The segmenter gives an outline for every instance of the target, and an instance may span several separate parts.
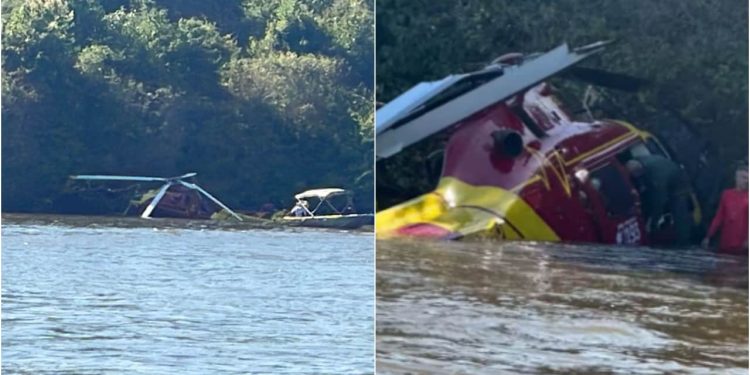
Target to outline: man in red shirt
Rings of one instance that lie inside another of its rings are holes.
[[[717,231],[721,232],[720,237],[718,251],[724,253],[740,254],[747,253],[748,249],[748,171],[747,166],[740,166],[735,173],[735,188],[725,190],[722,194],[718,210],[712,222],[708,232],[702,243],[703,247],[707,249],[711,237],[715,235]]]

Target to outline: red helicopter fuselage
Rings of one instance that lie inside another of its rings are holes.
[[[644,245],[649,243],[651,236],[646,231],[639,194],[623,163],[632,158],[649,153],[670,157],[655,137],[624,122],[609,120],[583,122],[575,121],[561,106],[548,84],[543,83],[475,113],[451,127],[445,149],[442,175],[435,191],[377,213],[377,227],[378,235],[398,235],[455,238],[478,235],[511,239]],[[696,204],[692,216],[699,222],[700,213]],[[504,147],[518,150],[502,150],[505,138],[510,139]]]

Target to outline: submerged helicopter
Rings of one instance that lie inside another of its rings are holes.
[[[637,84],[615,74],[574,66],[587,58],[602,51],[610,42],[599,42],[573,49],[564,44],[544,54],[526,55],[515,53],[502,56],[484,69],[466,74],[452,75],[438,81],[420,83],[379,109],[376,116],[376,157],[381,161],[399,153],[406,148],[438,133],[446,135],[441,174],[436,188],[432,191],[378,212],[376,216],[376,232],[380,237],[403,236],[455,239],[476,236],[516,240],[581,242],[644,245],[656,242],[647,231],[639,194],[625,166],[627,160],[646,155],[672,156],[655,136],[623,121],[605,120],[576,121],[554,96],[548,79],[563,74],[573,75],[595,84],[610,81],[622,86]],[[701,223],[701,209],[692,190],[688,197],[692,220],[696,226]]]
[[[165,217],[195,219],[207,219],[219,209],[223,209],[237,220],[244,221],[241,217],[220,201],[195,183],[188,180],[196,176],[196,173],[192,172],[180,176],[168,177],[123,176],[111,175],[75,175],[68,177],[72,180],[93,181],[107,181],[152,182],[162,183],[161,187],[153,194],[144,194],[140,201],[132,202],[125,211],[127,215],[133,206],[139,211],[141,218],[150,218],[154,216]],[[208,198],[215,206],[206,201],[202,197]]]

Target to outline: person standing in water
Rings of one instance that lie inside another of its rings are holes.
[[[689,243],[692,226],[688,202],[690,192],[686,177],[679,165],[663,156],[655,155],[647,155],[634,158],[626,163],[626,167],[639,189],[646,226],[652,241],[657,242],[664,241],[658,237],[665,227],[671,227],[673,231],[669,243],[678,246],[683,246]]]
[[[718,251],[723,253],[740,254],[747,254],[748,248],[748,168],[746,164],[739,166],[735,172],[735,187],[724,191],[721,196],[719,207],[706,236],[702,243],[703,248],[708,248],[711,238],[720,230],[720,235]]]

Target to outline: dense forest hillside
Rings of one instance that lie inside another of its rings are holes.
[[[197,171],[199,183],[232,207],[251,210],[269,201],[278,207],[290,203],[291,195],[307,188],[337,186],[355,189],[359,209],[372,209],[373,37],[373,4],[371,0],[223,0],[219,1],[121,0],[4,0],[2,46],[2,203],[4,211],[45,212],[75,211],[66,184],[69,174],[116,174],[168,176]]]
[[[694,137],[696,143],[706,142],[719,166],[713,179],[726,184],[734,162],[747,158],[748,138],[748,3],[717,0],[666,0],[660,1],[638,0],[543,0],[515,1],[511,0],[413,1],[378,0],[376,6],[377,101],[385,103],[420,81],[439,79],[448,74],[479,69],[500,55],[510,52],[539,52],[546,51],[564,42],[576,47],[600,40],[617,41],[604,53],[585,64],[646,79],[649,83],[637,94],[602,89],[601,116],[626,120],[667,138]],[[378,165],[378,203],[398,194],[413,195],[426,189],[424,175],[415,172],[425,170],[423,156],[430,152],[418,147]],[[554,82],[579,99],[584,87],[565,87],[566,82]],[[679,126],[689,127],[689,133],[678,131]]]

